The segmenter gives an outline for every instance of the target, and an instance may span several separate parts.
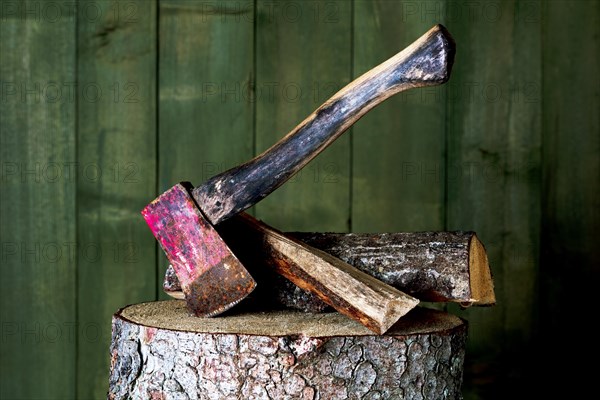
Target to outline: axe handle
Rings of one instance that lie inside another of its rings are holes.
[[[296,173],[371,109],[389,97],[409,88],[437,85],[448,81],[455,51],[454,42],[445,28],[440,25],[436,25],[407,48],[388,60],[364,74],[343,88],[308,117],[277,143],[263,153],[246,163],[215,176],[193,190],[193,196],[208,219],[214,224],[218,223],[250,207],[272,192]]]

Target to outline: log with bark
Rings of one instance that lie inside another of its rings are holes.
[[[113,318],[109,399],[147,398],[152,399],[303,399],[460,399],[466,332],[466,323],[459,318],[439,311],[417,308],[405,316],[384,335],[375,335],[365,327],[337,313],[312,314],[287,310],[267,313],[247,313],[211,318],[190,317],[184,301],[172,300],[133,305],[120,310]]]
[[[485,248],[473,232],[428,232],[361,234],[292,232],[287,235],[334,256],[364,272],[422,301],[447,301],[460,303],[464,306],[477,305],[491,305],[495,303],[495,297],[492,278]],[[266,257],[259,244],[247,242],[242,226],[237,219],[222,224],[218,231],[226,239],[234,252],[258,282],[257,288],[241,305],[257,309],[274,308],[290,308],[310,312],[323,312],[328,306],[317,297],[296,286],[291,282],[275,273],[275,268],[268,268],[270,262]],[[176,298],[183,298],[176,276],[169,267],[165,276],[164,287],[165,292]]]

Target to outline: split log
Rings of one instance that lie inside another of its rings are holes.
[[[337,313],[315,314],[287,311],[239,314],[212,318],[190,317],[184,301],[171,300],[133,305],[121,310],[113,316],[113,330],[111,348],[111,366],[108,399],[241,399],[456,399],[460,397],[467,325],[460,318],[439,311],[417,308],[405,316],[384,335],[375,335],[365,327]]]
[[[236,223],[236,238],[242,238],[246,250],[243,254],[252,254],[251,260],[260,262],[292,282],[298,287],[315,295],[341,313],[358,321],[376,333],[382,334],[404,315],[418,304],[418,300],[380,281],[335,257],[298,240],[287,236],[247,214],[242,212],[237,218],[240,223]]]
[[[495,303],[493,284],[485,248],[473,232],[432,232],[368,234],[316,233],[292,232],[287,235],[325,252],[390,285],[422,301],[445,302],[458,302],[464,306],[477,305],[491,305]],[[322,312],[328,307],[315,296],[303,290],[266,267],[265,255],[257,245],[248,242],[237,217],[219,226],[219,232],[258,283],[257,289],[245,301],[246,306],[252,302],[255,308],[290,308],[310,312]],[[164,291],[176,298],[182,298],[176,276],[168,268],[164,283]]]

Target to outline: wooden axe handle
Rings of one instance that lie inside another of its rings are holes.
[[[437,85],[448,81],[454,56],[455,48],[452,38],[442,25],[436,25],[407,48],[388,60],[359,77],[342,89],[309,116],[281,140],[263,153],[246,163],[213,177],[193,190],[193,196],[208,219],[214,224],[218,223],[252,206],[280,186],[316,156],[366,113],[381,102],[393,95],[409,88]]]

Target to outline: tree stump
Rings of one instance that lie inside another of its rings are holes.
[[[184,301],[173,300],[138,304],[126,307],[113,315],[109,399],[426,399],[460,399],[466,332],[466,324],[460,318],[440,311],[418,308],[406,315],[384,335],[378,336],[360,324],[337,313],[314,314],[291,311],[245,313],[214,318],[196,318],[189,315]]]

